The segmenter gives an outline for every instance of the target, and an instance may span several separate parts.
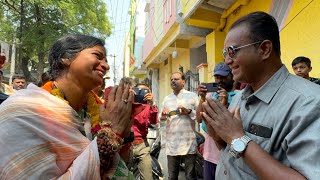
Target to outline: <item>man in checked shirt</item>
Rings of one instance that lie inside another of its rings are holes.
[[[172,74],[171,79],[171,87],[173,92],[164,98],[162,105],[162,109],[159,115],[161,120],[167,122],[166,129],[166,151],[168,162],[169,180],[177,180],[179,173],[179,166],[181,158],[184,158],[185,162],[185,175],[188,180],[196,179],[195,165],[196,157],[196,138],[194,130],[196,114],[195,110],[197,107],[199,102],[198,97],[195,93],[188,91],[184,89],[185,81],[185,76],[179,72],[177,72]]]

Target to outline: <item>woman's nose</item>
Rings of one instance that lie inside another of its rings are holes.
[[[102,61],[102,66],[105,70],[109,70],[110,68],[109,64],[105,61]]]

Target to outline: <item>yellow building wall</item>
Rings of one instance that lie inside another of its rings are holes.
[[[239,18],[252,12],[259,11],[269,12],[271,6],[272,0],[250,0],[249,4],[242,6],[237,10],[233,13],[230,14],[227,19],[227,23],[224,29],[224,32],[227,33],[229,29],[233,22],[234,22]]]
[[[282,29],[280,34],[281,46],[281,56],[283,62],[292,73],[291,63],[294,58],[300,56],[305,56],[311,59],[313,69],[310,74],[311,77],[320,77],[320,50],[319,46],[320,38],[320,24],[318,21],[320,18],[320,1],[316,0],[309,4],[310,0],[298,0],[294,1],[290,10],[288,16]],[[301,11],[301,12],[298,16],[297,14]],[[306,8],[303,10],[301,9]]]
[[[199,81],[200,83],[204,82],[208,82],[207,78],[208,76],[208,69],[207,65],[202,65],[201,67],[197,67],[199,75]]]
[[[192,10],[194,6],[201,2],[203,0],[181,0],[181,4],[183,13],[185,15],[189,14]]]
[[[168,64],[164,66],[164,62],[161,63],[159,67],[159,86],[160,84],[159,91],[159,104],[161,105],[163,101],[164,98],[172,92],[171,85],[170,87],[170,82],[171,74],[175,72],[180,72],[179,69],[179,65],[183,66],[184,72],[184,73],[188,71],[190,68],[190,50],[188,49],[177,49],[178,53],[178,57],[174,59],[171,57],[168,58]]]
[[[177,52],[178,52],[178,57],[174,59],[172,59],[172,72],[179,72],[179,66],[180,64],[183,68],[185,74],[190,68],[190,49],[185,49],[179,48]]]
[[[164,65],[164,62],[161,63],[159,67],[159,99],[159,103],[160,107],[161,107],[164,97],[168,95],[170,92],[169,93],[170,85],[170,77],[172,72],[171,69],[170,57],[168,60],[168,64],[166,65]]]
[[[224,42],[226,34],[223,32],[215,31],[206,36],[206,46],[207,58],[208,68],[207,79],[206,77],[207,82],[212,82],[214,81],[213,72],[215,65],[219,63],[224,61],[222,53],[222,50],[224,46]]]

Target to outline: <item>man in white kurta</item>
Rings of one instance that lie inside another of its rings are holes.
[[[184,158],[185,162],[185,171],[187,179],[196,179],[195,167],[196,155],[196,137],[194,131],[195,123],[195,119],[196,115],[195,110],[197,107],[199,102],[198,97],[195,93],[188,91],[183,88],[185,84],[185,76],[180,73],[173,73],[171,77],[171,87],[174,91],[165,98],[162,104],[161,114],[159,114],[160,119],[167,122],[166,129],[166,152],[168,160],[168,166],[169,180],[177,180],[179,173],[179,166],[181,158]]]

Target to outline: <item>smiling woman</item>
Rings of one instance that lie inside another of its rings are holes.
[[[124,139],[130,135],[130,128],[133,122],[130,118],[133,98],[133,94],[129,92],[129,85],[122,82],[111,90],[107,105],[103,105],[100,100],[91,90],[102,84],[104,74],[110,69],[106,61],[106,55],[103,41],[94,37],[81,35],[67,35],[57,40],[53,46],[49,55],[50,74],[52,81],[47,82],[41,89],[32,84],[28,86],[26,90],[19,91],[5,101],[0,108],[0,135],[1,139],[0,144],[0,179],[48,179],[55,178],[78,179],[104,179],[116,177],[117,171],[126,172],[120,175],[127,178],[131,177],[123,161],[118,153],[124,145]]]

